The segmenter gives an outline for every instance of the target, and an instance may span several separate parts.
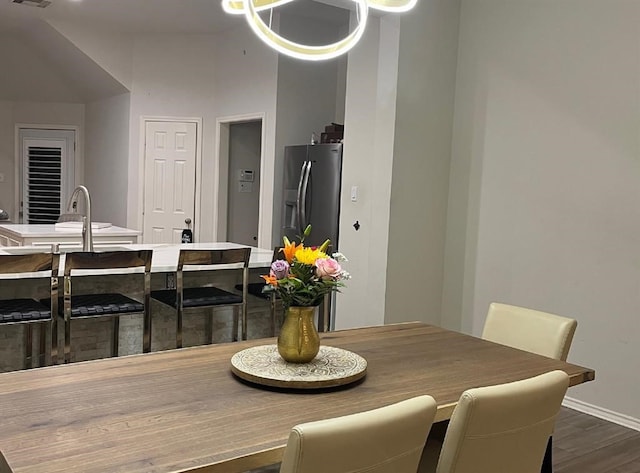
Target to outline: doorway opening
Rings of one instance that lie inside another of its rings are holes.
[[[264,117],[258,115],[218,119],[219,151],[219,180],[217,200],[216,239],[220,241],[227,241],[255,247],[270,247],[270,234],[266,239],[262,226],[264,216],[261,208],[265,192],[264,185]]]

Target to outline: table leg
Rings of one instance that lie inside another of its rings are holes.
[[[541,473],[553,473],[552,456],[552,436],[550,436],[548,441],[542,466]]]

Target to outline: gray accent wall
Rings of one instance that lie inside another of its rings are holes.
[[[621,0],[566,0],[558,3],[521,0],[463,0],[462,5],[447,237],[445,320],[451,325],[460,317],[463,330],[480,335],[491,300],[530,307],[576,318],[579,322],[568,361],[596,369],[596,381],[569,389],[568,398],[579,408],[640,429],[640,386],[634,374],[640,372],[640,205],[640,101],[639,30],[640,2]]]
[[[457,57],[460,0],[424,0],[417,3],[415,10],[402,17],[400,27],[395,134],[391,187],[385,323],[419,320],[439,325],[442,306],[446,221]]]

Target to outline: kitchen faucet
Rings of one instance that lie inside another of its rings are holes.
[[[69,201],[67,208],[67,212],[72,210],[77,211],[77,204],[78,194],[83,194],[85,203],[85,214],[82,219],[83,224],[82,229],[83,251],[93,251],[92,225],[91,216],[91,202],[88,189],[84,185],[79,185],[74,190]]]

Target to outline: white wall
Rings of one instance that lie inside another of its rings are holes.
[[[261,117],[263,136],[260,199],[259,246],[270,248],[274,245],[271,240],[272,232],[272,206],[274,192],[277,70],[277,54],[265,45],[241,22],[238,27],[216,36],[213,60],[216,65],[212,92],[214,98],[213,109],[216,119],[242,118],[242,116]],[[202,218],[212,219],[213,241],[217,239],[215,214],[221,214],[222,202],[216,198],[226,193],[227,170],[222,156],[219,163],[217,157],[218,143],[213,142],[216,154],[208,172],[203,167],[203,173],[217,177],[207,199],[203,198],[203,206],[208,213]]]
[[[4,182],[0,182],[0,208],[8,212],[11,218],[14,214],[14,180],[15,182],[14,173],[14,137],[13,114],[13,108],[11,102],[0,101],[0,173],[4,174],[5,178]]]
[[[596,369],[596,381],[570,389],[569,395],[598,410],[607,409],[640,422],[640,387],[635,376],[640,370],[640,317],[640,144],[638,136],[640,117],[640,48],[640,3],[621,0],[567,0],[563,2],[543,2],[527,0],[463,0],[448,231],[450,247],[447,251],[451,280],[447,281],[449,300],[463,301],[446,306],[451,312],[460,311],[463,327],[479,334],[490,302],[503,301],[578,318],[578,329],[568,361]]]
[[[391,186],[390,177],[392,168],[396,103],[397,52],[399,42],[398,17],[389,16],[381,20],[371,16],[363,39],[348,55],[345,113],[345,130],[343,154],[342,194],[340,224],[340,250],[350,260],[345,266],[352,276],[341,293],[337,295],[335,325],[337,329],[383,324],[385,303],[388,231],[389,225],[389,205]],[[351,190],[354,186],[358,188],[357,203],[350,200]],[[360,226],[358,231],[352,226],[357,220]]]
[[[412,12],[402,17],[400,33],[398,88],[390,213],[386,308],[385,319],[386,323],[418,320],[436,324],[440,323],[444,262],[445,236],[457,55],[460,2],[451,0],[425,0],[418,3]]]
[[[130,94],[125,94],[87,104],[85,122],[86,127],[85,142],[85,183],[90,191],[92,199],[92,217],[93,221],[109,222],[119,226],[126,226],[127,218],[127,200],[130,193],[128,186],[129,136],[129,126]]]
[[[141,116],[169,116],[183,118],[201,118],[208,119],[207,127],[212,125],[213,117],[210,111],[212,105],[211,86],[213,79],[213,64],[205,59],[210,56],[213,45],[212,38],[204,36],[189,36],[156,35],[136,38],[134,44],[133,65],[133,75],[130,102],[129,188],[138,190],[137,195],[132,192],[128,201],[128,227],[142,229],[142,185],[143,158],[140,144],[144,139],[144,131],[141,127]],[[203,142],[203,159],[211,161],[211,130],[198,130],[206,138]],[[192,216],[196,233],[202,230],[204,225],[198,216]]]

